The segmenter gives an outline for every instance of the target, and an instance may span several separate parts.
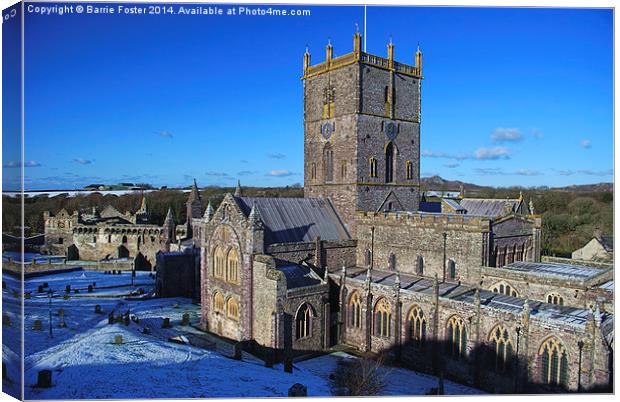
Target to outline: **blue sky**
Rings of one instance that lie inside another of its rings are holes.
[[[247,185],[272,186],[303,182],[303,87],[300,78],[304,48],[308,44],[313,64],[324,60],[324,47],[330,37],[336,56],[351,52],[355,23],[363,23],[363,7],[294,7],[285,9],[309,8],[312,16],[288,17],[263,16],[115,15],[72,14],[44,16],[26,12],[25,107],[26,184],[28,189],[75,188],[94,182],[112,183],[127,181],[173,186],[186,185],[195,177],[200,185],[233,185],[238,178]],[[490,185],[557,186],[613,180],[613,14],[610,10],[462,8],[368,7],[367,51],[384,57],[390,34],[395,44],[397,60],[412,64],[418,41],[424,54],[421,143],[421,176],[437,174],[445,178]],[[12,162],[5,156],[3,163],[7,170]]]

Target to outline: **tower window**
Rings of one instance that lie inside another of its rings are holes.
[[[312,163],[311,166],[311,179],[316,179],[316,163]]]
[[[387,183],[389,183],[393,182],[393,175],[394,153],[394,147],[392,143],[391,142],[387,144],[385,154],[386,154],[386,158],[385,179]]]
[[[324,166],[325,182],[329,182],[333,181],[333,151],[330,143],[327,143],[324,148],[323,154],[324,162]]]
[[[378,177],[377,174],[377,162],[375,158],[373,157],[372,156],[369,160],[369,163],[370,177],[374,178]]]
[[[406,178],[407,180],[411,180],[413,178],[412,163],[411,161],[406,161]]]
[[[109,233],[108,238],[108,243],[112,243],[111,242],[112,237]]]
[[[453,279],[452,280],[456,279],[456,264],[454,260],[450,259],[448,262],[448,271],[449,279]]]
[[[419,275],[423,275],[424,273],[424,261],[422,256],[418,256],[417,259],[417,272]]]
[[[390,253],[388,261],[390,270],[395,271],[396,269],[396,256],[394,253]]]

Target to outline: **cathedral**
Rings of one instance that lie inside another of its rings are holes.
[[[420,209],[420,145],[422,54],[418,48],[413,66],[395,61],[393,43],[387,45],[387,59],[361,51],[362,35],[355,33],[352,52],[334,58],[332,44],[327,44],[325,61],[314,65],[307,50],[303,57],[304,137],[304,198],[247,198],[239,186],[234,194],[227,194],[217,209],[208,206],[203,216],[192,220],[195,247],[200,250],[200,272],[201,328],[244,345],[269,361],[290,359],[296,355],[329,350],[335,346],[355,349],[361,353],[384,354],[409,367],[447,377],[494,392],[608,391],[612,380],[613,327],[613,269],[541,261],[541,219],[522,198],[507,200],[455,198],[442,200],[439,213]]]
[[[362,51],[362,36],[355,32],[352,52],[334,58],[332,44],[327,44],[325,61],[313,65],[308,50],[303,56],[304,138],[304,198],[246,197],[240,185],[214,209],[209,202],[205,211],[195,182],[187,204],[188,220],[184,226],[176,227],[170,214],[162,227],[149,225],[146,203],[135,215],[116,211],[46,215],[46,240],[51,249],[79,245],[79,256],[91,253],[95,257],[146,254],[149,261],[157,260],[157,293],[161,296],[188,294],[201,302],[201,329],[238,343],[269,363],[280,361],[290,364],[295,356],[332,350],[336,347],[365,354],[386,356],[395,363],[498,393],[608,391],[612,389],[614,337],[613,319],[613,267],[551,262],[541,257],[542,219],[523,198],[504,199],[444,198],[431,209],[420,192],[420,148],[422,53],[418,48],[412,65],[395,61],[395,46],[389,41],[386,58]]]

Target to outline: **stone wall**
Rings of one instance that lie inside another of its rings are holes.
[[[371,228],[374,227],[374,266],[379,269],[388,269],[390,254],[394,254],[398,271],[405,273],[417,273],[418,256],[422,257],[424,269],[423,276],[432,277],[437,274],[440,279],[444,277],[444,232],[445,234],[445,256],[446,278],[448,278],[448,264],[451,259],[456,265],[456,281],[470,282],[471,269],[481,266],[484,247],[484,234],[488,232],[489,220],[462,216],[441,216],[417,214],[379,213],[358,213],[358,233],[357,266],[365,267],[367,250],[371,249],[372,237]]]

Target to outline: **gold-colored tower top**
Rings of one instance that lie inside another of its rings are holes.
[[[353,52],[344,55],[339,57],[333,58],[333,47],[330,40],[326,48],[326,61],[315,65],[310,64],[311,57],[307,47],[304,56],[303,62],[304,74],[301,79],[305,79],[355,63],[361,63],[377,67],[397,73],[422,79],[422,53],[419,46],[415,54],[415,65],[410,65],[394,61],[394,46],[391,40],[388,45],[388,57],[385,58],[367,53],[362,51],[362,37],[360,33],[356,32],[353,39]]]

